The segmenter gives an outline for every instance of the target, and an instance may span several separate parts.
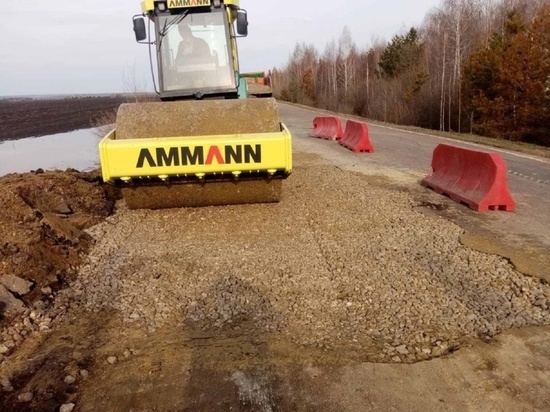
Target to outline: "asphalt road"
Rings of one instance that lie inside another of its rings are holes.
[[[408,183],[417,185],[419,180],[431,171],[431,161],[433,151],[437,145],[442,143],[500,153],[508,166],[510,190],[517,203],[517,211],[513,213],[499,212],[491,212],[487,214],[469,214],[480,224],[500,236],[506,237],[509,244],[514,244],[519,247],[527,242],[547,251],[550,249],[550,160],[520,153],[457,141],[427,134],[406,131],[386,126],[369,125],[371,139],[377,152],[373,154],[354,154],[333,142],[314,139],[308,137],[314,117],[318,115],[325,115],[327,113],[280,103],[279,108],[282,120],[289,128],[293,135],[295,148],[306,143],[308,150],[313,150],[322,156],[337,157],[352,163],[352,167],[368,167],[373,171],[394,178],[396,171],[410,178]]]

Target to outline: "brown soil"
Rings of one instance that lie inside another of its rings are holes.
[[[22,298],[28,304],[40,296],[40,289],[49,285],[54,291],[64,286],[67,279],[73,276],[91,242],[83,230],[101,221],[112,212],[116,195],[114,189],[100,183],[100,177],[97,172],[81,173],[76,171],[19,174],[13,174],[0,178],[0,207],[2,211],[0,215],[0,276],[14,275],[32,282],[34,286],[31,292]],[[0,307],[0,316],[4,313]]]
[[[102,118],[105,113],[114,113],[120,104],[128,100],[122,96],[112,96],[108,97],[79,97],[60,99],[16,99],[0,100],[0,141],[42,136],[52,134],[68,132],[79,129],[95,127],[103,123]]]

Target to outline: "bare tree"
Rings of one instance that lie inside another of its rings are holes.
[[[342,95],[342,101],[347,102],[349,92],[351,85],[355,78],[356,64],[357,57],[356,48],[351,36],[351,33],[347,25],[343,30],[342,34],[338,42],[337,67],[337,71],[338,79],[341,85]]]
[[[509,13],[515,10],[528,25],[542,6],[550,4],[550,0],[440,0],[439,6],[429,12],[420,28],[414,31],[419,36],[397,35],[389,44],[375,37],[369,48],[355,44],[349,29],[345,27],[336,41],[330,41],[320,54],[314,47],[303,44],[297,45],[284,69],[274,71],[274,77],[277,85],[274,89],[276,94],[290,100],[304,102],[333,110],[341,110],[388,121],[456,131],[471,130],[475,117],[471,107],[471,96],[464,94],[465,75],[464,66],[474,51],[490,46],[495,32],[502,33]],[[418,55],[418,60],[410,57]]]

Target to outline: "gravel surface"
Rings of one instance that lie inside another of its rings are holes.
[[[144,324],[152,334],[158,327],[175,324],[194,330],[277,334],[299,345],[323,348],[358,348],[370,354],[368,360],[390,362],[411,362],[439,356],[455,349],[465,336],[488,338],[508,328],[550,324],[550,288],[537,279],[521,275],[505,259],[471,250],[459,244],[461,229],[443,218],[423,215],[411,194],[385,188],[362,176],[319,164],[306,155],[298,154],[296,171],[286,183],[283,201],[279,204],[153,211],[128,211],[122,206],[116,214],[88,231],[97,242],[76,281],[68,289],[59,292],[51,309],[37,309],[31,325],[48,328],[50,322],[84,310],[97,313],[115,309],[127,324]],[[4,341],[13,341],[13,336],[3,333]]]

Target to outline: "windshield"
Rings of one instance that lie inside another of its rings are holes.
[[[194,91],[203,91],[236,88],[236,83],[229,44],[225,12],[198,13],[183,15],[158,17],[158,45],[160,53],[159,69],[161,73],[162,90],[167,91],[185,90]]]

